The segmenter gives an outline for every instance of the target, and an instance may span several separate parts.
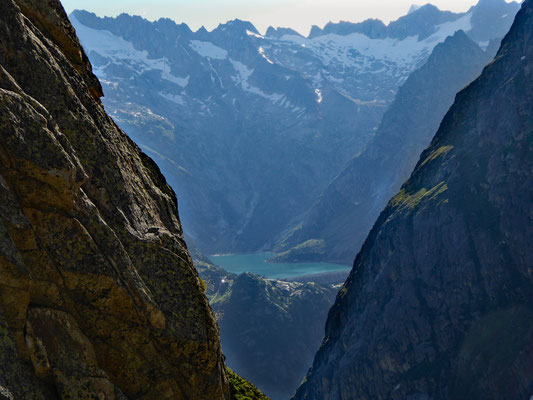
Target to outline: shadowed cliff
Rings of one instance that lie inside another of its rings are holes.
[[[329,314],[325,338],[306,379],[294,399],[417,399],[501,399],[528,400],[533,392],[533,251],[530,243],[533,230],[533,0],[525,0],[494,61],[487,66],[479,78],[458,94],[455,103],[447,114],[429,148],[425,150],[410,178],[381,214],[356,259],[351,273]]]
[[[283,261],[324,260],[347,264],[352,262],[382,209],[410,175],[421,153],[429,144],[443,117],[453,103],[456,93],[478,76],[483,68],[494,56],[497,50],[485,52],[462,31],[458,31],[454,36],[448,37],[446,41],[436,46],[427,62],[419,69],[412,73],[399,90],[394,101],[386,112],[374,137],[365,150],[353,158],[324,191],[318,200],[307,213],[301,224],[288,234],[278,247],[284,251],[274,259]]]

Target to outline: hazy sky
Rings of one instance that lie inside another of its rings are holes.
[[[180,23],[185,21],[194,31],[203,25],[210,31],[220,23],[236,18],[251,21],[262,34],[269,25],[293,28],[306,35],[312,25],[322,26],[329,21],[359,21],[369,18],[378,18],[387,22],[406,14],[411,4],[424,4],[429,2],[444,10],[450,10],[458,12],[465,11],[478,0],[431,0],[427,1],[413,0],[61,0],[68,13],[77,8],[94,12],[100,16],[115,16],[123,12],[139,15],[151,20],[166,16]]]

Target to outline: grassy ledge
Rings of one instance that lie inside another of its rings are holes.
[[[234,373],[231,369],[227,368],[228,375],[229,379],[231,395],[233,400],[271,400],[265,395],[251,383]]]

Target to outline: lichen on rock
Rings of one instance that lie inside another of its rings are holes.
[[[177,209],[177,198],[154,163],[107,116],[99,99],[101,88],[59,0],[7,0],[0,3],[0,369],[0,395],[6,398],[42,399],[47,398],[154,399],[230,399],[230,389],[219,338],[219,330],[184,242]]]

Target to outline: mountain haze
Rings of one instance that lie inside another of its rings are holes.
[[[186,232],[205,253],[248,252],[271,248],[281,232],[298,223],[323,191],[353,156],[363,151],[375,133],[386,110],[409,75],[426,62],[435,46],[457,31],[476,32],[478,45],[485,47],[499,30],[484,32],[480,27],[489,16],[507,30],[510,24],[499,9],[480,11],[486,1],[462,15],[441,11],[432,6],[425,6],[386,26],[378,21],[331,24],[305,38],[288,29],[269,29],[267,36],[261,36],[252,24],[236,19],[207,32],[204,28],[194,33],[184,24],[178,25],[167,19],[151,22],[124,14],[116,18],[100,18],[83,11],[74,11],[71,19],[103,85],[105,106],[121,127],[146,151],[155,158],[172,185],[180,194],[180,209]],[[501,0],[508,16],[514,14],[517,4]]]

